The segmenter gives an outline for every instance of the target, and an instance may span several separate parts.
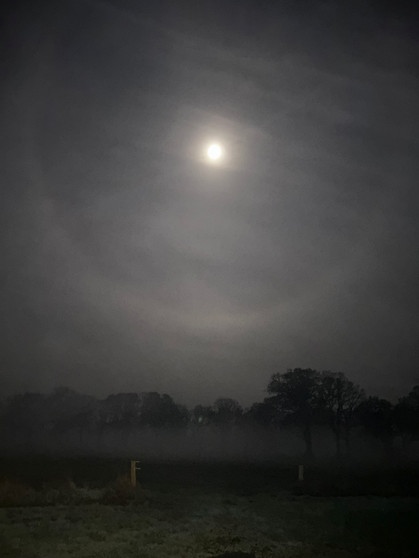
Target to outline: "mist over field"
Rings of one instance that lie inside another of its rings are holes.
[[[267,387],[267,397],[244,409],[236,399],[219,397],[211,406],[198,404],[191,408],[177,403],[170,395],[153,392],[111,394],[103,400],[62,387],[47,394],[25,392],[5,399],[0,407],[0,443],[4,454],[14,455],[107,456],[156,461],[277,463],[288,461],[308,463],[333,461],[337,464],[406,463],[418,458],[419,426],[419,386],[415,387],[395,404],[376,396],[368,396],[360,385],[355,384],[342,373],[297,368],[272,375]]]

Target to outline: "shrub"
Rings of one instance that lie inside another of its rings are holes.
[[[33,498],[33,490],[22,484],[17,481],[5,479],[0,481],[0,507],[10,507],[31,505]]]
[[[127,505],[131,501],[137,499],[138,495],[137,489],[132,486],[130,480],[127,476],[119,476],[114,482],[107,486],[103,494],[102,498],[102,502],[106,504],[123,505]]]

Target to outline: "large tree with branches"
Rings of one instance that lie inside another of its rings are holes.
[[[342,441],[345,440],[346,452],[349,453],[350,445],[350,433],[355,423],[356,411],[360,404],[365,398],[363,390],[351,381],[342,373],[322,372],[320,375],[318,398],[317,404],[333,433],[335,438],[336,450],[336,455],[339,459],[342,454]]]
[[[318,410],[318,406],[320,383],[320,373],[314,370],[297,368],[283,373],[277,373],[272,376],[267,389],[269,393],[273,395],[271,402],[275,404],[281,420],[284,424],[296,424],[301,430],[305,445],[305,453],[307,458],[313,458],[312,431],[313,424]]]

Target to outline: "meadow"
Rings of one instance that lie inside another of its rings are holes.
[[[5,558],[98,558],[223,557],[227,558],[314,557],[412,557],[418,555],[419,495],[419,472],[414,469],[344,469],[307,467],[305,482],[297,483],[295,467],[290,465],[271,465],[168,463],[141,463],[138,488],[132,489],[128,482],[129,461],[112,459],[33,459],[4,459],[0,462],[0,555]]]

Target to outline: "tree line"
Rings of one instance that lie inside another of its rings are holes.
[[[271,429],[297,428],[304,443],[307,458],[313,458],[313,429],[318,426],[327,427],[333,435],[337,458],[350,454],[353,430],[360,431],[379,440],[385,451],[392,452],[394,438],[399,437],[404,448],[419,438],[419,386],[415,386],[406,396],[402,397],[394,404],[385,399],[374,396],[367,396],[362,388],[351,381],[342,373],[296,368],[282,373],[273,374],[267,386],[268,397],[244,410],[237,401],[231,398],[219,398],[211,405],[197,405],[191,409],[177,403],[168,395],[155,392],[114,394],[102,399],[82,394],[65,387],[58,388],[49,394],[29,393],[15,395],[4,400],[0,408],[0,432],[16,437],[29,446],[33,438],[41,433],[59,437],[71,433],[77,435],[81,443],[86,432],[94,432],[100,437],[110,431],[126,436],[142,428],[160,429],[165,428],[186,429],[215,428],[226,429],[256,426]]]

